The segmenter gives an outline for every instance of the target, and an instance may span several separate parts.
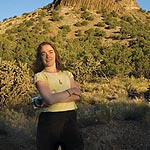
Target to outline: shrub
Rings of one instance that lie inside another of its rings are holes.
[[[91,15],[89,12],[85,11],[81,14],[81,18],[87,20],[91,21],[94,20],[94,17],[92,16]]]
[[[97,29],[96,27],[94,36],[98,36],[105,37],[106,36],[106,32],[102,30],[101,31],[98,27]]]
[[[144,119],[148,110],[148,105],[147,105],[140,100],[137,100],[133,101],[128,101],[130,102],[126,101],[126,102],[124,101],[120,102],[122,101],[118,101],[118,102],[113,104],[113,108],[112,112],[113,110],[114,119],[125,120],[139,120]]]
[[[81,21],[83,22],[78,22],[74,24],[74,25],[78,27],[83,26],[85,26],[89,23],[86,21]]]
[[[58,28],[64,31],[63,32],[67,33],[71,31],[70,26],[68,25],[63,25]]]
[[[81,9],[81,11],[86,11],[87,9],[84,5]]]
[[[105,25],[105,23],[103,22],[97,22],[99,23],[95,24],[95,26],[102,27],[106,26]]]
[[[0,106],[8,106],[12,107],[19,104],[25,104],[29,103],[31,97],[35,92],[36,91],[34,85],[33,86],[31,75],[29,69],[27,68],[27,64],[25,64],[18,62],[18,63],[14,61],[3,61],[0,66],[0,76],[1,80],[0,87],[1,87],[0,94]]]
[[[52,16],[51,20],[54,21],[59,21],[63,19],[63,17],[58,15],[60,14],[56,11],[52,11],[51,16]]]
[[[86,29],[85,34],[90,35],[94,35],[95,31],[93,28],[91,28],[87,30]]]
[[[77,30],[76,32],[75,30],[75,35],[78,36],[82,36],[82,30]]]

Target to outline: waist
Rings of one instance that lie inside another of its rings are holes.
[[[73,100],[72,102],[60,103],[56,103],[49,106],[41,109],[41,112],[60,112],[72,110],[76,110],[77,108],[77,106]]]

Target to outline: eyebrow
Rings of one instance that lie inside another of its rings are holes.
[[[53,49],[49,49],[48,51],[55,51]],[[42,52],[40,53],[44,53],[46,52]]]

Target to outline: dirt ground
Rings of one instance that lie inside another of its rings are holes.
[[[85,150],[150,150],[150,127],[145,124],[135,121],[114,121],[107,124],[98,124],[94,126],[90,126],[82,129],[82,132],[85,144]]]
[[[88,126],[83,126],[81,127],[81,131],[84,141],[85,146],[85,150],[150,150],[150,126],[149,126],[138,121],[112,121],[106,124],[101,123],[86,125]],[[17,146],[15,141],[14,143],[8,139],[10,139],[10,137],[4,133],[0,131],[0,150],[36,150],[35,144],[34,140],[28,142],[22,142],[18,145]]]

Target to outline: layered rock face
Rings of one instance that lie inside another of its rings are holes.
[[[63,6],[67,6],[75,8],[77,8],[85,6],[87,9],[92,10],[100,10],[105,9],[109,11],[114,11],[112,10],[120,12],[127,10],[139,9],[139,7],[136,1],[137,0],[54,0],[54,3],[53,1],[54,6],[60,5]]]

